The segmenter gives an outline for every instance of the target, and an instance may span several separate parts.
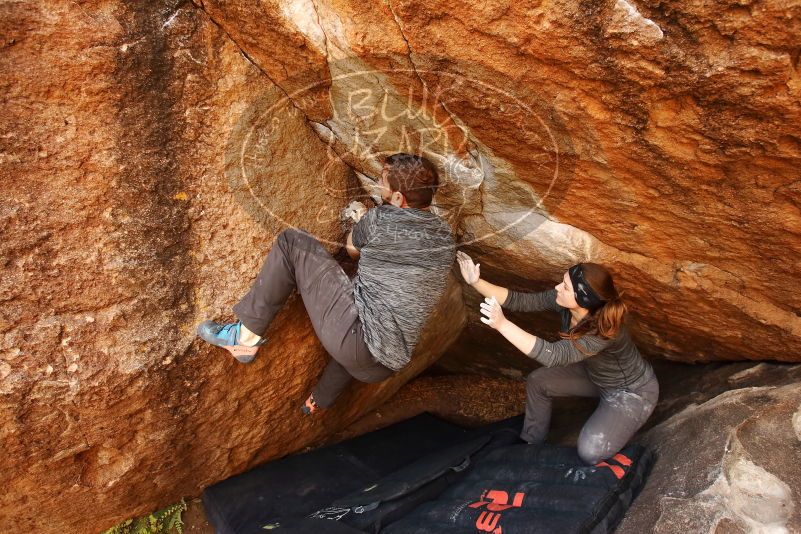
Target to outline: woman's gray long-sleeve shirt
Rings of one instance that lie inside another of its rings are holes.
[[[528,355],[546,367],[563,366],[583,361],[591,381],[603,389],[615,389],[636,390],[655,376],[650,364],[644,360],[624,325],[615,338],[607,339],[597,335],[587,334],[575,340],[566,339],[555,342],[548,342],[538,337],[534,346]],[[561,331],[566,332],[570,329],[571,312],[556,303],[556,289],[551,289],[543,292],[529,293],[510,290],[502,307],[512,311],[526,312],[543,311],[554,311],[561,314]],[[580,351],[575,345],[581,346]]]

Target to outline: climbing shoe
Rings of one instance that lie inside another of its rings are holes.
[[[239,362],[247,364],[252,362],[255,358],[260,346],[266,342],[266,338],[262,337],[254,346],[248,346],[239,344],[240,333],[242,325],[240,321],[233,323],[225,324],[221,324],[211,320],[206,320],[201,323],[197,329],[198,336],[205,341],[213,345],[224,348],[230,352]]]
[[[307,415],[310,415],[316,412],[319,408],[314,399],[311,393],[302,406],[301,409],[302,412]]]

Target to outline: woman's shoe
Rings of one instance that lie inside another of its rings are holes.
[[[254,360],[259,349],[266,341],[266,337],[262,337],[254,346],[248,346],[239,344],[239,340],[242,323],[238,321],[234,323],[221,324],[211,320],[205,320],[197,327],[197,333],[199,337],[210,344],[224,348],[230,352],[238,361],[245,364],[250,363]]]

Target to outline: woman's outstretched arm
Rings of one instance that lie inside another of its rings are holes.
[[[490,283],[484,280],[480,279],[475,284],[471,284],[482,296],[489,298],[494,298],[501,306],[505,303],[508,297],[509,291],[507,288],[501,287]]]
[[[511,343],[523,353],[547,367],[564,366],[584,360],[598,353],[608,345],[609,341],[596,336],[586,335],[578,339],[575,344],[567,339],[551,343],[525,331],[504,317],[499,303],[491,298],[487,298],[481,304],[482,322],[497,330]],[[582,345],[582,350],[578,349],[576,345]]]
[[[525,331],[507,319],[505,317],[497,300],[493,298],[485,298],[485,301],[481,303],[482,322],[497,330],[510,342],[523,353],[527,355],[535,348],[538,337]]]

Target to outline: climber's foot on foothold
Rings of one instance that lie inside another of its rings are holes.
[[[266,341],[266,338],[262,337],[252,346],[241,344],[240,342],[242,323],[238,321],[234,323],[223,324],[210,320],[206,320],[201,323],[197,329],[198,336],[205,341],[213,345],[224,348],[230,352],[238,361],[245,364],[250,363],[254,360],[259,349]]]
[[[314,402],[313,394],[310,394],[306,400],[301,408],[302,412],[307,415],[310,415],[316,412],[319,408],[315,401]]]

